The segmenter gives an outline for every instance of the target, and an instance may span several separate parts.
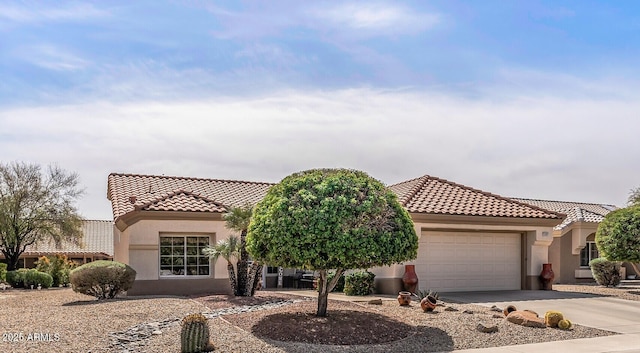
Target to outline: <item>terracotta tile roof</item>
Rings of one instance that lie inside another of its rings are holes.
[[[61,248],[57,248],[53,242],[41,242],[28,247],[24,253],[26,255],[55,254],[105,254],[111,256],[114,254],[113,233],[113,222],[108,220],[85,220],[82,225],[84,236],[82,246],[70,243],[63,243]]]
[[[390,186],[391,190],[397,194],[402,205],[411,213],[418,213],[479,216],[549,219],[564,219],[563,214],[547,210],[510,199],[431,176],[427,175]]]
[[[552,211],[564,213],[568,216],[562,223],[553,229],[561,230],[567,227],[574,222],[590,222],[597,223],[601,222],[610,211],[617,209],[615,205],[575,202],[557,201],[517,198],[512,198],[515,200]]]
[[[114,219],[133,211],[142,209],[154,211],[187,211],[210,212],[224,212],[224,206],[240,206],[247,203],[255,204],[265,196],[267,191],[273,184],[269,183],[182,177],[127,174],[121,174],[111,173],[108,178],[107,198],[111,201]]]
[[[206,198],[184,190],[177,190],[177,191],[162,195],[142,205],[134,204],[134,207],[139,210],[166,211],[180,211],[203,212],[216,212],[221,213],[226,211],[226,208],[222,205]]]

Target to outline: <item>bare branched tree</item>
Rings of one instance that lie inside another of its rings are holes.
[[[83,191],[78,188],[78,175],[74,173],[69,173],[56,166],[49,166],[47,171],[43,173],[39,165],[16,162],[7,164],[0,163],[0,250],[7,261],[7,270],[13,270],[17,267],[18,259],[27,247],[41,241],[54,242],[59,248],[65,241],[80,245],[82,241],[82,221],[74,204],[77,199],[82,195]]]

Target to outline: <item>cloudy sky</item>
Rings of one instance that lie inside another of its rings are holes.
[[[85,218],[109,219],[111,215],[106,193],[107,176],[111,172],[172,175],[276,182],[294,171],[320,167],[358,168],[389,184],[428,174],[505,196],[606,203],[624,206],[630,189],[640,186],[640,6],[634,1],[451,1],[187,1],[161,2],[157,1],[7,2],[0,3],[0,161],[53,164],[78,173],[86,192],[78,205]]]

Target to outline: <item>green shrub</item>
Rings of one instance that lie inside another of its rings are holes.
[[[35,289],[39,284],[43,288],[48,288],[52,286],[53,280],[51,276],[47,273],[41,272],[36,269],[30,269],[25,272],[24,280],[24,284],[25,288],[31,288],[32,285]]]
[[[71,271],[70,280],[74,291],[84,294],[94,296],[98,299],[114,298],[118,294],[131,288],[135,279],[136,271],[128,265],[114,261],[100,260],[85,264]]]
[[[374,282],[375,274],[368,271],[363,271],[359,272],[355,272],[345,276],[345,280],[344,293],[347,295],[368,295],[373,293],[374,286]]]
[[[25,269],[17,269],[19,270],[12,271],[8,271],[6,275],[6,279],[9,284],[14,288],[23,288],[24,286],[25,277],[26,273],[29,270]]]
[[[620,268],[621,264],[618,262],[610,261],[605,258],[601,258],[592,259],[589,263],[593,276],[599,285],[608,287],[611,286],[617,286],[620,282]]]
[[[41,256],[36,263],[37,267],[36,267],[39,271],[47,273],[53,278],[53,286],[57,287],[60,285],[69,285],[69,279],[70,271],[76,266],[74,262],[69,260],[66,255],[57,255],[53,256]]]
[[[7,264],[3,263],[0,263],[0,282],[6,282]]]

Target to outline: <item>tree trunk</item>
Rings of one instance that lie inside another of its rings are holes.
[[[247,286],[244,296],[254,296],[256,288],[261,276],[260,276],[262,269],[262,265],[256,262],[254,262],[249,270],[249,274],[247,282]]]
[[[231,262],[228,262],[227,268],[228,270],[230,284],[233,294],[236,295],[237,291],[237,281],[233,265]]]
[[[17,270],[17,266],[19,259],[20,253],[10,252],[12,253],[4,252],[3,250],[3,253],[7,262],[7,271],[12,271]]]
[[[256,275],[254,279],[251,295],[251,296],[255,295],[255,291],[258,289],[259,285],[262,280],[262,276],[263,268],[264,266],[260,264],[256,270],[255,271]]]
[[[318,287],[318,303],[317,312],[316,316],[321,317],[326,317],[327,315],[328,295],[329,293],[328,289],[327,276],[327,270],[319,270]]]
[[[636,275],[640,276],[640,269],[639,269],[637,264],[632,262],[629,262],[636,274]]]
[[[337,269],[334,277],[331,282],[326,281],[328,280],[327,270],[319,270],[319,277],[317,282],[318,292],[318,305],[317,312],[316,316],[322,317],[326,317],[327,315],[328,295],[333,289],[337,283],[340,277],[344,273],[344,269]]]
[[[243,296],[247,295],[248,283],[248,264],[249,256],[245,248],[246,244],[246,240],[247,230],[242,230],[240,238],[240,256],[237,263],[237,282],[238,280],[237,287],[236,296]]]

